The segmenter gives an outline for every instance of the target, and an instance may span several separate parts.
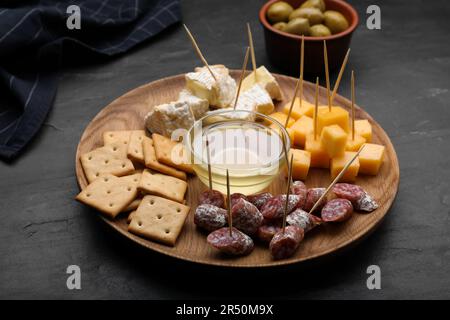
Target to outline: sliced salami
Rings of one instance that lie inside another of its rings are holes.
[[[283,217],[285,207],[286,199],[286,195],[279,195],[273,197],[267,201],[265,205],[262,207],[261,212],[265,219],[271,220],[276,219]],[[291,194],[293,195],[289,195],[288,208],[288,214],[297,208],[300,198],[298,195]]]
[[[304,238],[304,230],[300,227],[289,225],[291,226],[286,226],[285,231],[281,230],[276,233],[273,237],[270,243],[269,247],[272,257],[277,260],[281,259],[285,259],[290,257],[294,254],[303,238]]]
[[[254,205],[260,210],[269,199],[273,197],[271,193],[267,192],[263,193],[262,193],[251,195],[247,197],[249,202],[250,202]]]
[[[232,203],[231,207],[233,207],[236,202],[240,199],[243,199],[248,201],[247,196],[243,194],[239,193],[234,193],[232,194],[231,195],[231,205]]]
[[[323,194],[324,193],[326,189],[324,188],[310,188],[307,193],[307,197],[303,209],[308,212],[312,209],[315,204]],[[321,210],[326,203],[326,198],[324,198],[316,209],[317,211]]]
[[[254,245],[253,240],[247,235],[237,229],[233,227],[231,235],[228,227],[225,227],[214,231],[208,235],[207,240],[208,243],[225,254],[237,256],[240,255],[247,255],[253,251]]]
[[[299,208],[298,208],[287,216],[286,221],[289,225],[294,225],[299,227],[303,229],[305,233],[311,230],[322,223],[322,220],[318,217],[311,214]]]
[[[225,226],[227,223],[227,212],[225,209],[209,204],[202,204],[196,208],[194,216],[194,221],[195,225],[199,227],[208,231],[213,231]]]
[[[216,206],[220,208],[225,208],[225,204],[224,199],[222,193],[216,190],[211,190],[209,189],[200,194],[199,199],[199,205],[204,204],[208,204]]]
[[[353,207],[350,201],[346,199],[336,198],[338,199],[333,199],[328,202],[323,208],[321,212],[321,216],[323,221],[328,222],[342,222],[348,220],[352,216],[353,212]]]
[[[263,223],[263,216],[257,208],[251,203],[241,198],[238,198],[232,208],[232,216],[233,226],[242,231],[248,235],[252,235],[256,233],[258,229]]]
[[[350,201],[356,211],[360,211],[371,212],[378,208],[378,204],[363,188],[357,185],[350,184],[344,183],[338,183],[333,187],[332,191],[340,198],[346,199]]]
[[[263,242],[268,244],[276,233],[281,230],[281,225],[278,223],[269,223],[271,224],[266,224],[259,227],[257,232],[257,236],[259,240]]]
[[[299,208],[303,208],[305,204],[308,190],[305,184],[301,181],[294,181],[292,184],[291,189],[291,193],[294,194],[298,195],[300,197],[299,202],[297,207]]]

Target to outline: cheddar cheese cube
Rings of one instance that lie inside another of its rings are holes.
[[[341,107],[336,106],[332,106],[331,112],[328,107],[324,108],[325,107],[319,107],[318,114],[317,122],[318,128],[318,132],[320,133],[324,127],[329,126],[335,124],[340,126],[345,132],[349,132],[349,113]]]
[[[307,101],[302,99],[302,105],[300,108],[300,98],[296,97],[294,103],[291,113],[291,117],[292,117],[296,120],[305,115],[309,117],[313,117],[314,109],[314,105]],[[291,105],[291,101],[287,103],[286,103],[284,107],[283,108],[283,113],[288,114]]]
[[[321,133],[321,142],[323,147],[331,158],[342,155],[345,151],[345,149],[347,142],[347,133],[339,126],[335,124],[335,125],[328,126],[324,127]]]
[[[355,136],[353,140],[352,137],[351,132],[348,136],[346,146],[346,151],[358,151],[362,145],[366,142],[366,139],[363,137],[359,135],[355,134]]]
[[[303,147],[305,146],[306,136],[311,133],[313,132],[313,119],[307,116],[301,116],[290,128],[294,133],[294,143],[296,146]]]
[[[356,152],[350,152],[346,151],[342,156],[336,157],[331,159],[331,166],[330,170],[331,178],[334,179],[342,170],[349,161],[355,156]],[[354,182],[358,174],[360,168],[360,164],[358,156],[352,163],[344,174],[339,181],[344,182]]]
[[[291,149],[289,152],[289,160],[292,154],[293,155],[292,174],[292,178],[296,180],[305,180],[308,174],[311,162],[311,153],[307,151],[296,149]]]
[[[269,116],[280,122],[283,126],[285,125],[287,117],[287,115],[281,112],[274,112],[276,113],[269,114]],[[295,121],[292,117],[290,117],[288,123],[287,127],[289,128]],[[270,126],[270,121],[269,124]]]
[[[289,136],[290,140],[291,146],[294,144],[295,134],[294,130],[291,128],[286,128],[286,130]]]
[[[330,162],[330,158],[325,150],[322,145],[319,136],[315,139],[313,133],[307,135],[305,143],[305,151],[311,152],[311,167],[318,168],[329,168]]]
[[[384,159],[385,147],[381,145],[369,143],[365,143],[363,149],[359,155],[360,173],[371,175],[376,175],[379,171]]]
[[[372,138],[372,127],[368,120],[355,120],[355,133],[356,133],[366,139],[366,142],[371,142]]]

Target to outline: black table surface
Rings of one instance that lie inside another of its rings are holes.
[[[354,298],[359,299],[450,298],[450,187],[450,105],[450,62],[449,25],[450,5],[444,0],[378,1],[381,11],[381,30],[368,30],[365,25],[366,9],[373,1],[351,1],[360,13],[361,23],[353,38],[351,56],[340,89],[341,94],[349,96],[350,70],[354,69],[357,76],[357,103],[362,106],[382,125],[394,144],[400,163],[400,185],[397,197],[388,215],[377,231],[353,249],[325,261],[276,269],[250,270],[233,270],[203,266],[176,260],[142,248],[117,234],[99,219],[96,212],[74,201],[78,189],[74,168],[76,146],[86,125],[107,104],[133,88],[160,78],[190,71],[200,64],[180,24],[122,56],[89,64],[74,62],[63,68],[56,100],[43,128],[18,160],[10,164],[0,163],[0,298],[129,299],[216,298]],[[276,72],[266,57],[262,30],[256,14],[264,1],[256,0],[234,1],[192,0],[183,2],[183,20],[196,35],[210,63],[220,63],[232,68],[240,68],[243,48],[246,44],[245,22],[252,23],[258,63]],[[67,265],[78,265],[81,269],[81,290],[67,290]],[[381,270],[381,290],[369,290],[366,285],[369,265],[378,265]]]

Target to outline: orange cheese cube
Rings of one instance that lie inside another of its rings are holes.
[[[366,142],[366,139],[363,137],[355,133],[355,136],[353,140],[352,137],[351,132],[348,136],[347,142],[346,145],[346,151],[358,151],[362,145]]]
[[[355,133],[361,136],[366,139],[366,142],[371,142],[372,138],[372,127],[368,120],[355,120]]]
[[[281,112],[276,112],[269,115],[269,116],[280,122],[283,126],[285,125],[287,117],[287,115]],[[295,121],[292,117],[290,117],[287,127],[289,128]],[[269,125],[273,126],[274,124],[269,122]]]
[[[300,98],[296,97],[294,103],[291,113],[291,117],[292,117],[296,120],[300,118],[301,116],[305,115],[311,117],[313,117],[314,109],[314,105],[307,101],[302,99],[302,105],[300,108]],[[287,103],[286,103],[283,108],[283,113],[288,114],[291,105],[291,101]]]
[[[380,168],[384,158],[385,148],[383,145],[374,144],[370,143],[365,143],[363,149],[359,155],[360,169],[360,173],[371,175],[376,175]]]
[[[291,149],[289,152],[289,160],[292,154],[293,155],[292,174],[292,178],[296,180],[305,180],[308,174],[311,162],[311,153],[307,151],[296,149]]]
[[[324,127],[321,133],[321,142],[323,147],[331,158],[338,156],[343,155],[347,142],[347,133],[338,125],[334,124],[334,125]]]
[[[288,128],[286,129],[287,131],[290,139],[291,145],[291,146],[294,145],[295,135],[295,133],[293,129],[292,128]]]
[[[315,139],[313,133],[307,135],[305,143],[305,151],[311,152],[311,167],[318,168],[329,168],[330,162],[330,158],[326,151],[323,147],[319,138]]]
[[[318,132],[320,133],[324,127],[329,126],[335,124],[339,125],[345,132],[349,132],[349,113],[341,107],[336,106],[332,106],[331,111],[329,111],[329,108],[320,107],[318,111],[317,126],[318,124]]]
[[[331,168],[330,170],[332,180],[339,174],[347,163],[355,156],[356,152],[350,152],[346,151],[342,156],[336,157],[331,159]],[[360,167],[359,159],[357,157],[352,163],[344,174],[339,181],[344,182],[354,182],[359,171]]]
[[[294,134],[294,143],[295,145],[300,147],[304,147],[307,135],[313,132],[313,119],[307,116],[302,116],[289,128],[293,130]]]

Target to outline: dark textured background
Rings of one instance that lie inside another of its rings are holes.
[[[181,26],[175,26],[124,56],[81,67],[73,64],[63,70],[56,101],[44,127],[19,160],[11,164],[0,163],[0,298],[75,298],[102,299],[229,297],[346,298],[391,299],[396,298],[450,298],[450,191],[450,142],[450,85],[449,4],[445,1],[364,1],[352,1],[358,10],[362,23],[353,38],[351,56],[340,92],[349,95],[349,70],[355,69],[357,73],[357,100],[384,128],[394,143],[400,162],[401,176],[398,196],[385,221],[375,233],[354,249],[328,261],[305,266],[298,265],[287,268],[260,270],[230,270],[205,267],[179,261],[145,250],[118,236],[96,217],[96,212],[72,200],[78,191],[74,170],[76,146],[85,126],[109,102],[135,87],[163,77],[190,71],[199,63]],[[252,22],[258,62],[275,72],[265,55],[262,31],[257,20],[257,12],[264,1],[251,0],[239,1],[197,0],[183,2],[184,20],[196,35],[210,63],[221,63],[233,68],[239,68],[246,39],[245,22]],[[365,8],[374,2],[382,8],[382,30],[370,31],[365,28]],[[82,272],[82,290],[69,291],[66,287],[66,267],[72,264],[80,265]],[[369,291],[366,287],[366,267],[372,264],[380,265],[382,273],[382,290]]]

